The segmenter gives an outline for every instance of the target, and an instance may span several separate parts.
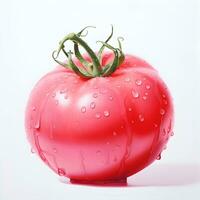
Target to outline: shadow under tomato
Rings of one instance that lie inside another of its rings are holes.
[[[133,186],[137,187],[142,186],[140,187],[153,186],[178,186],[189,185],[194,184],[200,182],[200,165],[198,164],[160,164],[156,165],[153,165],[146,169],[135,175],[130,177],[128,180],[128,186]]]
[[[85,183],[74,181],[70,181],[69,179],[62,177],[60,179],[61,182],[67,184],[80,185],[84,186],[105,187],[128,187],[126,188],[133,187],[148,187],[155,186],[159,187],[166,186],[178,186],[189,185],[194,184],[200,182],[200,165],[196,164],[159,164],[157,165],[153,165],[132,176],[127,179],[127,182],[125,181],[101,183],[89,183],[85,182]]]

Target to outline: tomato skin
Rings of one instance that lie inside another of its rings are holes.
[[[31,93],[26,110],[25,123],[26,131],[28,139],[32,147],[44,162],[58,174],[76,180],[99,181],[123,179],[141,170],[153,162],[160,154],[164,148],[172,132],[174,120],[172,98],[166,86],[159,76],[156,70],[144,61],[136,57],[130,55],[126,55],[125,60],[119,68],[109,77],[98,77],[87,80],[79,77],[71,71],[60,66],[42,78],[37,84]],[[109,62],[114,57],[110,52],[103,55],[103,65]],[[75,64],[80,64],[77,60]]]

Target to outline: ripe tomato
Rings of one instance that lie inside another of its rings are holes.
[[[104,181],[125,179],[129,176],[143,169],[156,159],[160,159],[161,152],[165,147],[172,132],[173,124],[173,108],[171,96],[166,86],[159,76],[157,71],[146,62],[136,57],[129,55],[125,55],[124,61],[110,76],[104,77],[96,77],[88,79],[83,78],[74,73],[70,70],[59,66],[53,71],[44,76],[37,84],[30,95],[26,111],[25,126],[29,142],[34,150],[49,167],[61,176],[65,176],[73,180],[92,181]],[[113,53],[104,53],[102,56],[102,67],[111,61],[114,57]],[[75,64],[79,66],[81,65],[79,61],[75,60]],[[84,60],[89,60],[87,56],[83,56]]]

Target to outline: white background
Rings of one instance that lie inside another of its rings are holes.
[[[97,1],[91,0],[80,1],[76,0],[50,0],[46,1],[38,0],[31,1],[21,0],[0,0],[0,89],[1,93],[0,104],[0,183],[0,200],[27,200],[84,199],[90,200],[99,199],[109,200],[116,199],[136,199],[161,200],[170,199],[183,200],[190,199],[195,200],[200,198],[200,131],[199,120],[200,84],[199,80],[200,70],[200,61],[198,57],[200,53],[199,44],[199,27],[197,27],[198,20],[199,5],[197,0],[101,0]],[[144,58],[156,68],[171,90],[174,100],[176,118],[175,125],[175,133],[162,157],[161,161],[157,161],[149,167],[128,179],[129,187],[105,187],[83,186],[62,183],[57,176],[40,161],[36,155],[30,153],[30,147],[26,140],[24,128],[24,110],[30,91],[39,78],[56,66],[51,57],[51,53],[57,46],[58,42],[65,34],[73,31],[77,32],[86,25],[97,25],[96,31],[91,29],[87,39],[93,44],[94,48],[98,47],[94,41],[105,38],[109,34],[111,22],[115,28],[115,36],[121,35],[125,38],[123,45],[124,51]]]

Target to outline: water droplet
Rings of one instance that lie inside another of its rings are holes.
[[[141,114],[139,114],[139,119],[142,123],[144,120],[144,116]]]
[[[64,169],[58,168],[58,175],[61,176],[65,176],[65,172]]]
[[[167,145],[164,145],[163,150],[166,150],[167,149]]]
[[[46,162],[46,157],[44,155],[42,151],[40,151],[39,154],[40,158],[45,162]],[[39,149],[38,150],[39,152]]]
[[[149,85],[147,85],[145,86],[148,91],[151,87],[150,85]]]
[[[76,78],[73,82],[74,84],[78,83],[78,80]]]
[[[136,85],[140,86],[141,84],[142,86],[142,81],[138,79],[135,81]]]
[[[117,162],[117,157],[115,156],[113,160],[115,162]]]
[[[161,154],[159,154],[156,159],[159,160],[161,160]]]
[[[53,148],[53,152],[56,153],[57,153],[57,149],[55,148]]]
[[[120,85],[116,85],[116,87],[120,88],[121,86]]]
[[[171,122],[172,123],[170,118],[168,129],[167,127],[167,130],[168,134],[171,130],[171,124],[172,126]]]
[[[163,115],[165,114],[165,110],[161,108],[160,110],[160,114]]]
[[[64,90],[60,90],[60,94],[66,93],[67,91],[67,89],[62,89]]]
[[[54,92],[52,95],[53,99],[56,95]]]
[[[31,153],[35,153],[35,151],[33,147],[31,149]]]
[[[128,77],[126,77],[125,80],[125,82],[130,82],[130,78]]]
[[[110,116],[110,112],[106,110],[105,112],[104,110],[104,115],[105,117],[109,117]]]
[[[35,111],[36,109],[34,105],[32,108],[32,111]]]
[[[102,88],[101,90],[100,88],[100,93],[104,94],[107,93],[108,90],[106,88]]]
[[[100,149],[99,151],[98,149],[96,152],[97,155],[100,155],[101,153]]]
[[[109,143],[111,142],[106,142],[107,145],[111,144]]]
[[[166,106],[167,104],[168,103],[166,99],[163,99],[163,102]]]
[[[86,107],[84,105],[81,109],[81,112],[84,113],[86,112]]]
[[[145,100],[148,98],[145,96],[142,97],[144,101]]]
[[[135,123],[133,119],[131,122],[133,125]]]
[[[133,90],[132,91],[132,96],[135,98],[139,98],[139,93],[137,91]]]
[[[34,127],[35,129],[39,129],[40,127],[40,121],[38,119],[35,123]]]
[[[96,105],[95,102],[93,102],[90,104],[90,108],[93,109],[94,109]]]
[[[96,94],[95,92],[93,95],[94,98],[97,98],[98,96],[97,92]]]
[[[56,99],[55,104],[58,105],[58,100],[57,101]]]
[[[148,92],[145,92],[145,95],[148,96]]]
[[[164,128],[163,130],[163,134],[165,137],[166,133],[166,130]]]
[[[109,96],[109,100],[113,101],[111,100],[113,100],[113,97],[111,96]]]
[[[172,131],[170,135],[173,136],[174,136],[174,132]]]
[[[128,108],[128,111],[131,112],[132,110],[132,108]]]
[[[122,125],[121,128],[122,129],[125,127]]]
[[[67,93],[64,97],[64,99],[67,99],[68,97]]]
[[[157,128],[158,126],[158,124],[154,123],[154,127]]]
[[[118,133],[114,131],[113,134],[113,136],[116,136],[117,134]]]
[[[118,144],[114,146],[117,148],[115,149],[118,149],[122,146]]]
[[[166,98],[166,95],[164,94],[161,95],[163,96],[161,97]]]
[[[101,114],[100,113],[96,113],[95,116],[98,120],[99,119],[101,118]]]

